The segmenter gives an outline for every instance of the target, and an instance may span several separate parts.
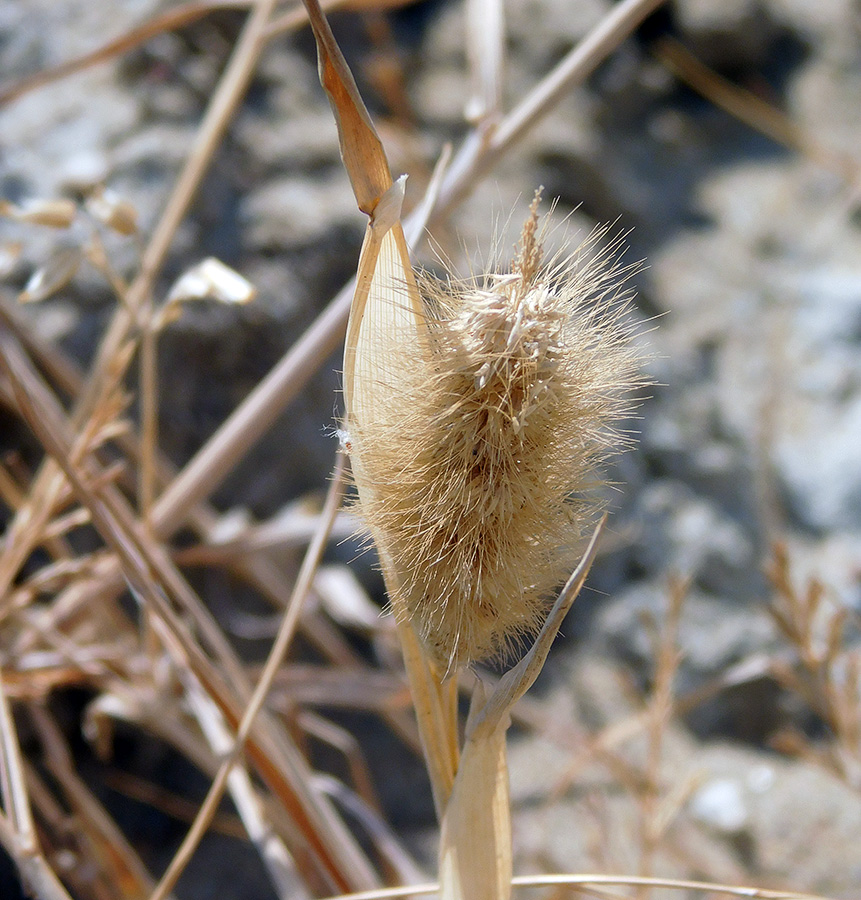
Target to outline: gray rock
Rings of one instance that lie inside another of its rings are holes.
[[[717,676],[731,664],[773,647],[775,643],[774,627],[764,609],[745,607],[696,591],[690,591],[685,600],[679,630],[679,644],[682,654],[678,690],[684,692],[700,685],[703,681]],[[595,640],[634,665],[636,673],[645,680],[651,678],[654,666],[655,650],[653,635],[644,622],[644,615],[659,624],[664,620],[668,601],[668,587],[642,583],[631,588],[606,602],[596,613]]]
[[[861,396],[841,409],[824,411],[812,421],[808,419],[803,434],[784,435],[777,449],[776,459],[780,467],[780,475],[786,489],[788,502],[799,522],[820,532],[835,528],[857,530],[861,524]]]
[[[293,172],[294,176],[302,166],[315,170],[323,166],[331,167],[334,172],[340,164],[337,131],[329,110],[321,108],[313,111],[298,112],[284,119],[284,127],[280,127],[271,115],[257,116],[248,115],[241,117],[238,130],[238,139],[243,147],[257,162],[276,172]]]
[[[713,744],[702,747],[689,759],[687,772],[695,777],[707,777],[706,785],[724,782],[732,782],[735,798],[747,813],[743,828],[747,839],[734,845],[756,879],[833,896],[855,891],[861,877],[861,864],[854,849],[861,824],[861,801],[856,793],[823,770],[810,763],[781,759],[773,755],[725,744]],[[681,769],[677,776],[683,780],[687,773]]]
[[[242,202],[241,220],[246,227],[246,239],[251,248],[271,250],[287,250],[308,247],[323,241],[333,228],[348,227],[360,233],[364,225],[364,217],[357,208],[354,197],[344,174],[325,180],[310,180],[306,177],[294,176],[269,182],[251,192]]]
[[[756,572],[755,544],[738,523],[722,512],[717,505],[696,494],[681,481],[662,479],[650,483],[640,494],[634,515],[639,532],[639,550],[635,552],[636,561],[650,576],[659,577],[672,570],[707,591],[737,601],[746,599],[759,582],[750,576]]]
[[[737,780],[730,778],[716,778],[706,782],[696,791],[689,802],[689,807],[693,817],[704,824],[720,832],[731,835],[741,832],[749,823],[749,814],[741,786]]]
[[[857,51],[861,34],[858,5],[852,0],[819,0],[813,4],[806,0],[766,0],[766,5],[776,19],[790,27],[823,52],[830,56]]]

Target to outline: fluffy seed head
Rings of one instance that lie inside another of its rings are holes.
[[[515,258],[507,271],[456,281],[420,276],[424,320],[408,347],[398,347],[398,334],[389,335],[391,358],[379,370],[390,400],[372,424],[347,411],[354,470],[361,466],[360,506],[380,550],[395,615],[409,618],[428,651],[448,672],[468,663],[503,656],[521,639],[538,629],[554,589],[568,575],[579,538],[594,519],[596,466],[606,455],[627,443],[613,428],[630,408],[624,397],[636,379],[637,354],[632,348],[615,246],[598,252],[603,233],[595,234],[570,257],[544,264],[535,197]]]

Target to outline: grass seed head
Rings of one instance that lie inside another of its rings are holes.
[[[594,520],[596,467],[609,452],[623,448],[628,440],[614,428],[630,409],[626,396],[636,380],[637,357],[626,320],[625,274],[618,264],[618,242],[599,250],[605,232],[595,233],[571,255],[544,263],[536,195],[509,270],[458,281],[419,276],[425,314],[417,347],[384,366],[390,402],[372,424],[348,420],[353,459],[358,455],[367,490],[359,492],[362,511],[380,549],[395,615],[409,618],[431,656],[449,673],[464,664],[505,656],[522,638],[538,630],[553,591],[569,573],[579,539]],[[397,336],[392,335],[391,354],[398,357]]]

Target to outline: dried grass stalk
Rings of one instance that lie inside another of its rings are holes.
[[[320,79],[327,92],[338,126],[341,152],[360,209],[368,214],[369,220],[359,262],[348,324],[344,363],[344,393],[347,410],[362,409],[361,417],[373,420],[386,412],[374,406],[380,397],[373,389],[373,367],[380,358],[373,348],[378,335],[393,332],[403,335],[419,322],[420,302],[400,217],[404,186],[403,179],[393,183],[381,142],[317,0],[304,0],[318,47]],[[437,811],[441,816],[453,784],[457,761],[456,687],[443,685],[435,664],[422,653],[411,625],[402,619],[400,632],[406,668]],[[365,497],[371,489],[371,481],[364,476],[360,458],[351,459],[353,475]],[[385,544],[377,541],[390,591],[394,568],[387,560]]]
[[[377,547],[400,634],[437,810],[442,824],[439,860],[442,897],[446,900],[507,900],[511,893],[512,847],[505,738],[511,707],[535,680],[564,616],[583,582],[594,552],[597,530],[586,555],[547,616],[550,595],[570,567],[571,551],[594,518],[593,471],[604,455],[624,442],[613,426],[629,407],[622,396],[634,380],[636,359],[622,315],[616,249],[594,253],[601,232],[572,256],[544,262],[536,193],[517,253],[507,272],[456,281],[415,280],[400,220],[403,182],[392,183],[381,145],[316,0],[305,0],[318,45],[321,76],[338,123],[342,154],[360,207],[369,215],[348,326],[344,363],[345,427],[341,438],[350,455],[361,506]],[[459,752],[452,673],[464,665],[505,654],[520,638],[541,631],[530,652],[502,679],[488,702],[480,692],[475,695],[462,756]]]
[[[439,859],[440,894],[446,900],[501,900],[510,896],[513,871],[509,786],[506,747],[506,722],[475,740],[468,740],[464,748],[454,785],[442,822]],[[473,702],[482,696],[478,691]]]

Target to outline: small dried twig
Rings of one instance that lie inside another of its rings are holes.
[[[223,677],[192,638],[156,584],[163,584],[189,602],[188,608],[202,613],[202,607],[190,599],[191,592],[160,549],[149,544],[120,496],[108,489],[95,494],[71,463],[61,415],[46,389],[9,336],[0,333],[0,360],[14,386],[27,421],[48,452],[57,461],[76,493],[89,509],[96,527],[122,561],[127,582],[135,595],[143,599],[144,608],[154,610],[165,627],[162,637],[169,636],[168,648],[182,649],[181,665],[192,665],[197,676],[233,725],[240,722],[239,703],[224,683]],[[275,739],[269,722],[259,717],[264,726],[247,748],[262,775],[299,823],[299,828],[334,884],[348,886],[360,879],[368,882],[367,867],[358,848],[323,799],[309,788],[307,768],[288,743]],[[244,692],[245,677],[221,632],[204,617],[198,621],[208,628],[223,665],[240,694]],[[159,582],[152,581],[151,574],[156,573]]]
[[[284,843],[266,818],[265,807],[246,769],[239,763],[237,755],[227,777],[226,784],[249,839],[257,851],[269,874],[272,885],[281,899],[309,900],[310,896]],[[234,752],[234,742],[218,709],[196,680],[186,671],[180,675],[185,682],[188,701],[216,758],[224,758]],[[181,873],[178,861],[189,861],[192,851],[182,847],[170,865]],[[215,814],[204,826],[209,829]],[[152,899],[161,895],[157,891],[150,894]],[[161,884],[170,883],[165,876]],[[198,823],[196,818],[191,828]]]
[[[512,887],[539,887],[565,885],[574,888],[587,888],[601,886],[665,888],[675,890],[689,890],[715,893],[754,900],[830,900],[815,894],[780,891],[691,880],[652,878],[629,876],[580,874],[576,875],[560,874],[535,875],[512,878]],[[438,893],[440,885],[434,883],[331,896],[325,900],[396,900]]]
[[[156,16],[93,51],[39,72],[0,90],[0,107],[7,105],[34,90],[65,78],[80,71],[128,52],[162,33],[178,29],[194,22],[218,9],[248,7],[254,0],[208,0],[208,2],[190,2]]]
[[[679,664],[678,633],[680,616],[688,585],[676,578],[669,586],[669,603],[665,619],[660,625],[653,623],[656,669],[649,706],[648,743],[644,788],[640,797],[641,837],[638,875],[645,877],[652,876],[654,856],[669,821],[667,816],[661,814],[662,801],[660,781],[664,733],[673,711],[673,686]],[[642,898],[648,897],[648,888],[644,885],[637,895]]]
[[[0,843],[15,862],[26,884],[39,900],[71,900],[70,896],[40,851],[35,829],[17,735],[2,678],[0,673],[0,789],[2,789],[3,813],[0,817]]]
[[[223,761],[195,820],[176,855],[152,895],[150,900],[163,900],[175,884],[213,817],[216,811],[231,772],[243,749],[255,719],[262,706],[295,632],[304,597],[307,592],[326,543],[328,532],[340,502],[343,461],[339,459],[339,465],[333,478],[319,530],[306,555],[279,633],[267,659],[267,663],[238,727],[232,750]],[[358,869],[350,873],[353,880],[374,880],[370,871]]]
[[[839,174],[848,183],[857,185],[861,176],[861,165],[856,158],[830,149],[806,131],[781,110],[747,90],[732,83],[705,65],[682,44],[670,37],[662,37],[653,47],[654,54],[671,72],[711,102],[750,127],[780,144],[808,157],[824,167]]]
[[[804,741],[793,740],[787,733],[780,738],[785,749],[804,754],[822,764],[855,790],[861,790],[861,652],[847,650],[844,637],[848,616],[847,609],[834,605],[828,597],[824,585],[812,578],[802,590],[796,588],[792,578],[789,554],[785,545],[777,544],[768,573],[774,592],[769,610],[775,623],[796,654],[801,670],[800,674],[790,665],[775,666],[774,672],[778,679],[805,699],[827,722],[835,743],[821,752],[811,752]]]
[[[30,707],[30,716],[42,741],[47,766],[61,788],[63,794],[72,811],[73,819],[77,826],[76,832],[84,854],[95,863],[109,884],[124,885],[124,895],[131,900],[143,900],[152,888],[152,879],[139,858],[118,827],[76,772],[70,751],[56,723],[44,708],[35,705]]]

